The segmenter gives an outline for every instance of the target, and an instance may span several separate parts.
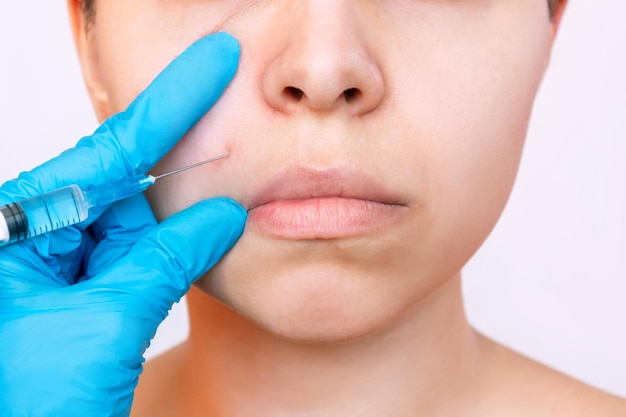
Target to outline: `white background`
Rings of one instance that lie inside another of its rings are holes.
[[[571,2],[556,45],[551,65],[537,102],[520,175],[508,208],[492,236],[466,269],[465,286],[468,313],[475,326],[490,336],[528,355],[598,387],[626,396],[626,275],[622,267],[626,256],[626,46],[626,2],[619,0],[576,0]],[[0,1],[0,183],[55,155],[95,129],[96,123],[84,88],[73,48],[64,1]],[[161,329],[149,353],[151,357],[186,337],[187,326],[184,305],[177,307]]]

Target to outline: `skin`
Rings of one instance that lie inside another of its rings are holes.
[[[226,195],[253,209],[253,196],[274,173],[287,166],[325,174],[332,168],[356,170],[377,179],[394,198],[391,219],[351,235],[292,237],[270,235],[251,220],[237,246],[188,294],[191,328],[189,341],[147,365],[138,385],[133,415],[296,416],[354,415],[365,416],[617,415],[626,412],[626,404],[517,355],[478,334],[466,321],[460,287],[461,269],[487,237],[502,212],[514,182],[535,94],[545,71],[564,2],[551,24],[545,0],[466,1],[318,1],[139,1],[109,0],[96,3],[95,21],[87,23],[78,0],[68,0],[75,38],[89,93],[100,121],[125,108],[164,66],[196,39],[212,31],[225,30],[237,37],[243,49],[238,74],[221,100],[155,169],[158,173],[229,151],[230,158],[160,182],[148,196],[158,218],[164,218],[202,199]],[[337,213],[323,208],[305,213],[335,219]]]

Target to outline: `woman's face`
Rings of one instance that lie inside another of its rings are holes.
[[[333,0],[184,0],[98,0],[94,25],[90,28],[88,48],[82,52],[100,118],[122,110],[171,60],[199,37],[217,30],[232,33],[241,42],[242,54],[238,73],[222,99],[154,170],[161,172],[228,152],[228,159],[175,176],[153,187],[149,197],[158,218],[164,218],[204,198],[230,196],[251,211],[244,235],[228,255],[196,285],[260,325],[284,337],[309,341],[342,341],[379,330],[454,277],[486,238],[502,211],[514,181],[533,100],[548,60],[553,36],[545,0],[383,0],[361,1]]]

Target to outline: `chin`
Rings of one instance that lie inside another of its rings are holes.
[[[350,342],[378,332],[391,324],[411,303],[404,291],[404,299],[393,293],[388,277],[378,276],[372,271],[368,273],[339,265],[315,263],[292,268],[287,271],[258,272],[252,276],[248,274],[237,275],[224,271],[226,265],[219,265],[214,272],[198,283],[198,287],[204,292],[220,301],[262,329],[281,339],[308,344],[334,344]]]
[[[297,282],[283,289],[279,288],[271,290],[276,295],[267,297],[263,303],[248,306],[243,304],[233,306],[241,313],[261,327],[275,335],[288,340],[311,344],[326,344],[343,343],[359,339],[378,332],[387,325],[397,313],[390,308],[395,305],[372,300],[377,296],[369,293],[371,289],[359,289],[349,283],[345,275],[335,276],[329,274],[324,277],[295,277]],[[337,281],[343,279],[344,283],[338,285]]]

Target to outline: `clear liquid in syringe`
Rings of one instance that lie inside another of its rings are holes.
[[[71,185],[37,197],[28,199],[1,207],[0,210],[6,224],[6,230],[0,230],[0,246],[47,233],[86,220],[88,216],[88,211],[81,191],[77,185]]]

